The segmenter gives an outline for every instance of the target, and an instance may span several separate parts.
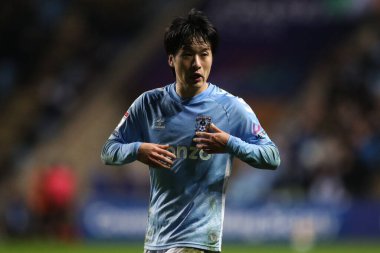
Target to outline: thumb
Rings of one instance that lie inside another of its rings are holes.
[[[210,129],[214,132],[219,133],[223,131],[218,128],[218,126],[217,128],[215,124],[211,123],[210,125]]]

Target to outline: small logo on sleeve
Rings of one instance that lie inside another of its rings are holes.
[[[253,135],[260,139],[265,139],[267,135],[265,131],[261,126],[261,125],[253,123],[253,128],[252,126],[253,130],[252,128]]]

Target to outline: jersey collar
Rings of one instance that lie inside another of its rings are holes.
[[[178,95],[175,89],[175,83],[173,83],[169,85],[169,87],[168,91],[171,97],[177,102],[183,104],[191,104],[196,103],[202,100],[208,96],[209,96],[212,91],[214,87],[215,86],[211,83],[208,83],[208,87],[205,90],[193,97],[184,99]]]

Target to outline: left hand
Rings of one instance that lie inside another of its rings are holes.
[[[212,132],[196,132],[196,136],[193,140],[196,144],[197,149],[201,149],[207,153],[211,154],[216,153],[225,153],[226,151],[225,149],[230,135],[227,133],[218,128],[213,124],[211,124],[209,128]]]

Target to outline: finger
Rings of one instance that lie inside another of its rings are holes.
[[[200,143],[208,141],[208,139],[204,138],[193,138],[193,141],[197,143]]]
[[[211,134],[206,132],[196,132],[196,136],[199,137],[204,137],[209,138]]]
[[[203,144],[197,144],[196,147],[198,149],[204,149],[205,147],[205,145]]]
[[[167,164],[164,162],[163,161],[154,159],[154,160],[151,161],[151,165],[156,168],[161,168],[171,170],[171,165]]]
[[[153,159],[160,162],[161,164],[162,162],[166,164],[171,165],[173,164],[173,160],[169,157],[166,156],[159,153],[154,153],[153,155]]]
[[[208,154],[214,154],[218,153],[218,151],[210,149],[203,149],[204,152]]]
[[[165,145],[157,144],[158,147],[162,149],[161,150],[157,150],[157,152],[165,156],[167,156],[173,159],[177,159],[176,158],[175,154],[174,154],[171,152],[167,150],[170,146],[167,144]]]
[[[165,150],[164,149],[161,153],[161,155],[168,157],[171,159],[174,159],[172,160],[176,159],[176,155],[169,151]]]
[[[162,163],[161,168],[169,170],[173,170],[170,168],[172,167],[165,164],[163,164]]]
[[[166,170],[171,170],[171,166],[166,164],[162,162],[160,162],[157,167],[157,168],[168,169]]]
[[[201,150],[207,154],[215,154],[219,152],[216,150],[211,149],[213,148],[206,146],[208,145],[201,145],[198,147],[197,145],[197,148]]]
[[[160,162],[160,167],[166,169],[171,170],[172,169],[172,165],[168,164],[164,162]]]
[[[199,144],[197,144],[196,147],[197,149],[208,150],[212,149],[212,147],[210,145],[203,143]]]
[[[170,166],[174,164],[172,163],[174,163],[172,159],[166,156],[161,156],[160,160],[166,164],[170,165]]]
[[[210,129],[214,132],[218,133],[222,132],[222,130],[218,128],[215,124],[211,123],[210,125]]]

